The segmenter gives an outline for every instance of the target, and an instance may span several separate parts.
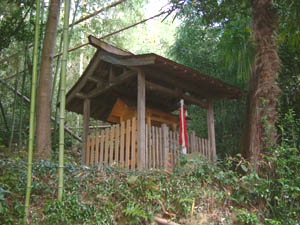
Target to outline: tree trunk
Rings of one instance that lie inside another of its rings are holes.
[[[246,150],[243,152],[245,156],[258,166],[257,163],[261,153],[271,150],[276,145],[277,134],[275,124],[277,117],[276,107],[278,95],[280,94],[280,90],[276,82],[277,75],[280,68],[280,60],[278,55],[277,40],[275,36],[275,32],[278,26],[277,13],[273,5],[272,0],[252,0],[252,11],[253,37],[256,50],[256,53],[253,72],[250,79],[248,103],[248,121],[246,143]]]
[[[52,74],[52,70],[53,56],[57,32],[57,27],[59,19],[60,7],[60,0],[51,0],[49,8],[49,11],[44,40],[43,43],[42,57],[40,71],[40,75],[38,91],[37,96],[37,139],[37,154],[38,158],[43,159],[49,159],[51,155],[51,128],[50,124],[51,108],[51,96]]]

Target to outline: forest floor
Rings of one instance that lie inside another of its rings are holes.
[[[29,224],[157,224],[154,218],[158,217],[181,224],[285,224],[269,218],[270,214],[267,201],[259,197],[259,187],[255,186],[261,178],[255,173],[249,173],[247,165],[241,158],[228,160],[226,164],[218,165],[209,164],[202,156],[192,160],[183,157],[179,158],[180,164],[171,171],[159,170],[132,171],[111,167],[102,168],[82,166],[74,162],[66,155],[63,202],[57,202],[58,166],[56,162],[46,161],[34,162],[33,167],[30,219]],[[18,152],[18,154],[2,157],[0,164],[0,218],[1,224],[22,224],[24,212],[24,202],[27,172],[26,167],[25,152]],[[293,221],[300,221],[300,217],[296,215]]]

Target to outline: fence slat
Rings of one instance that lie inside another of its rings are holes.
[[[90,155],[90,138],[88,135],[87,140],[87,146],[86,151],[86,155],[85,159],[86,157],[85,161],[86,159],[86,163],[87,165],[90,161],[90,157],[89,159]]]
[[[126,123],[126,165],[125,163],[126,167],[128,167],[129,169],[130,163],[129,157],[130,155],[130,120],[127,120]]]
[[[95,140],[95,136],[94,135],[90,135],[90,140],[91,138],[90,143],[91,147],[90,154],[90,164],[94,164],[94,159],[95,153],[94,155]]]
[[[191,133],[191,138],[190,136],[191,140],[191,144],[190,142],[191,145],[191,149],[190,153],[196,152],[195,151],[195,133],[193,130]]]
[[[206,158],[207,157],[206,144],[206,139],[202,139],[203,143],[202,142],[203,146],[203,154]]]
[[[105,152],[104,159],[104,163],[107,164],[109,159],[109,138],[110,128],[107,128],[105,131]]]
[[[132,140],[131,141],[131,169],[135,169],[137,160],[136,159],[136,118],[134,118],[136,117],[132,118],[132,122],[131,135]],[[146,160],[145,163],[146,165]]]
[[[172,132],[172,165],[174,166],[175,165],[176,151],[177,146],[176,143],[175,136],[175,132]]]
[[[204,138],[201,138],[201,152],[203,156],[205,156],[204,147]]]
[[[157,127],[154,127],[154,132],[155,148],[155,163],[156,167],[154,168],[158,168],[159,167],[159,163],[158,152],[159,151],[158,148],[159,147],[158,142],[158,134]]]
[[[163,124],[162,127],[162,131],[163,147],[163,166],[166,170],[167,168],[169,163],[168,159],[169,161],[169,132],[168,128],[166,124]]]
[[[124,159],[125,140],[125,122],[123,122],[125,121],[121,122],[121,134],[120,141],[121,139],[120,146],[120,163],[121,167],[124,167],[125,160]]]
[[[163,145],[163,140],[162,129],[160,126],[159,131],[159,156],[160,160],[159,163],[159,167],[161,167],[162,169],[163,165],[163,150],[164,152]]]
[[[120,133],[120,127],[118,123],[116,126],[115,144],[115,160],[117,164],[118,166],[119,164],[119,149]]]
[[[149,168],[148,163],[149,162],[148,157],[148,151],[149,153],[148,146],[148,126],[146,122],[145,130],[146,129],[145,133],[146,137],[145,143],[146,147],[145,152],[145,167],[148,168]]]
[[[101,132],[100,141],[100,153],[99,151],[100,155],[100,163],[103,163],[104,155],[104,142],[105,136],[105,132],[104,128]]]
[[[96,134],[96,145],[95,152],[96,150],[95,159],[95,163],[98,164],[99,160],[99,146],[100,142],[98,141],[100,141],[99,136],[99,131],[97,131]]]
[[[114,130],[115,130],[113,125],[110,129],[110,141],[109,156],[109,165],[111,165],[112,167],[114,156],[113,158],[114,154]]]
[[[149,148],[149,168],[153,167],[153,161],[152,146],[152,137],[151,126],[148,126],[148,136],[149,144],[148,142]]]
[[[175,157],[175,162],[174,167],[176,165],[177,161],[177,156],[179,155],[180,151],[182,151],[180,144],[179,135],[179,133],[175,133],[175,142],[176,146]]]
[[[155,128],[156,127],[152,126],[152,150],[153,164],[153,168],[156,168],[156,143],[155,132]]]
[[[206,142],[207,154],[207,158],[210,159],[210,155],[209,142],[207,139]]]

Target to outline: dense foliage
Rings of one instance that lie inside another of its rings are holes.
[[[229,158],[214,165],[209,163],[204,159],[195,155],[191,157],[181,157],[179,165],[170,172],[155,170],[136,172],[121,170],[115,167],[102,169],[77,166],[72,163],[67,163],[65,169],[65,181],[66,185],[63,202],[56,201],[57,164],[47,161],[41,161],[33,164],[33,174],[31,224],[83,224],[146,224],[151,222],[156,215],[163,216],[172,220],[186,224],[208,223],[213,224],[231,224],[235,223],[252,224],[296,224],[300,222],[300,155],[296,145],[300,132],[300,121],[295,119],[295,115],[291,112],[285,116],[281,126],[282,134],[292,133],[296,136],[283,135],[284,139],[280,147],[273,152],[265,155],[261,172],[257,173],[250,165],[239,156],[235,158]],[[22,224],[25,181],[26,177],[25,170],[26,164],[21,155],[1,160],[0,167],[0,221],[4,224]]]
[[[228,0],[220,1],[208,0],[195,2],[187,0],[172,0],[170,6],[170,11],[176,12],[176,15],[183,20],[177,32],[176,41],[170,51],[170,56],[179,62],[246,90],[248,90],[248,85],[254,62],[255,48],[252,36],[253,32],[251,25],[250,1],[234,1]],[[300,105],[299,96],[300,85],[299,58],[299,26],[297,27],[299,15],[295,12],[299,5],[298,1],[274,1],[275,8],[278,12],[280,20],[280,24],[278,36],[279,40],[279,54],[281,62],[281,70],[277,82],[281,90],[282,95],[278,103],[279,118],[284,117],[286,112],[293,110],[298,118]],[[216,139],[219,158],[228,155],[233,155],[241,151],[242,137],[247,131],[245,125],[247,121],[245,107],[246,103],[246,99],[240,99],[236,101],[215,101],[215,107]],[[203,136],[207,135],[206,111],[193,106],[188,110],[192,119],[189,126]]]
[[[230,60],[224,57],[224,42],[220,40],[219,36],[222,31],[219,27],[204,28],[201,21],[197,18],[191,18],[184,20],[177,33],[176,40],[170,51],[170,56],[181,63],[196,69],[204,73],[208,74],[233,85],[238,86],[243,89],[247,89],[247,83],[248,79],[243,76],[237,76],[239,68],[237,63],[229,66],[226,62]],[[215,117],[216,137],[218,153],[219,157],[223,157],[226,155],[233,155],[239,152],[242,131],[245,111],[245,99],[243,98],[236,100],[221,100],[215,101]],[[191,106],[188,110],[191,120],[189,124],[190,128],[196,131],[198,135],[207,136],[207,114],[206,110],[202,110],[195,106]],[[229,35],[224,32],[224,36]]]
[[[300,78],[299,17],[300,1],[292,0],[273,0],[280,22],[277,36],[279,43],[278,50],[282,66],[277,83],[283,91],[278,105],[279,119],[277,123],[278,135],[278,146],[261,155],[261,166],[259,171],[254,170],[252,166],[239,155],[245,117],[245,99],[215,102],[215,116],[218,162],[210,165],[205,159],[195,155],[179,158],[180,163],[172,172],[156,170],[137,172],[108,167],[103,170],[77,165],[80,160],[79,154],[73,158],[67,153],[65,171],[65,179],[64,202],[57,202],[57,179],[58,164],[53,161],[34,162],[33,169],[32,203],[30,223],[37,224],[150,224],[156,216],[164,217],[183,224],[235,224],[300,224]],[[26,172],[25,149],[28,132],[29,105],[17,95],[30,96],[30,78],[32,67],[30,42],[32,44],[35,1],[27,0],[0,1],[0,15],[0,49],[1,57],[0,74],[1,78],[0,99],[1,106],[0,125],[0,224],[23,224]],[[183,9],[178,15],[180,19],[180,26],[176,33],[174,45],[169,49],[169,56],[179,62],[246,90],[255,51],[252,38],[250,1],[237,0],[208,1],[173,0],[173,10]],[[139,0],[131,0],[73,27],[70,44],[72,47],[85,43],[89,34],[100,37],[136,22],[145,17],[143,9],[147,1]],[[173,42],[174,24],[169,21],[162,24],[157,20],[152,26],[135,28],[113,36],[105,41],[138,53],[153,51],[163,55],[167,52],[169,44]],[[72,52],[69,57],[69,64],[68,88],[70,88],[82,73],[95,50],[88,46]],[[207,133],[206,122],[206,111],[190,105],[188,128],[195,130],[197,134],[205,137]],[[111,3],[113,1],[87,0],[80,4],[75,15],[75,4],[72,8],[75,21]],[[59,60],[53,67],[58,75],[53,83],[52,115],[56,117],[55,110],[57,101],[59,77]],[[73,132],[80,135],[81,117],[72,113],[67,113],[67,125],[75,128]],[[42,5],[42,35],[47,16],[47,5]],[[53,159],[57,159],[57,133],[54,132]],[[77,142],[66,136],[66,149]],[[58,37],[56,53],[61,51]],[[90,125],[96,125],[100,122],[92,120]],[[13,144],[8,151],[11,139]]]
[[[23,41],[28,40],[32,41],[33,31],[32,27],[27,25],[33,22],[32,18],[29,19],[30,12],[34,7],[35,0],[2,0],[0,3],[0,34],[1,32],[0,41],[0,53],[4,49],[8,47],[13,41]]]

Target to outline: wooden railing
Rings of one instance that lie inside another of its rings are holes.
[[[88,164],[101,164],[110,166],[115,165],[132,169],[137,168],[138,159],[137,142],[137,124],[136,117],[123,123],[102,130],[88,136],[86,158],[85,162]],[[160,168],[173,167],[176,163],[176,161],[181,151],[179,134],[170,130],[166,125],[159,127],[150,126],[146,125],[146,143],[145,166],[147,168]],[[187,153],[198,152],[210,159],[211,159],[211,155],[208,140],[206,139],[195,136],[195,132],[191,132],[188,136],[188,144]]]

